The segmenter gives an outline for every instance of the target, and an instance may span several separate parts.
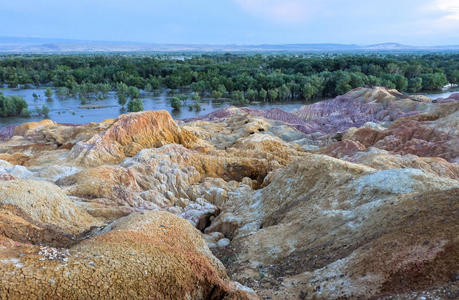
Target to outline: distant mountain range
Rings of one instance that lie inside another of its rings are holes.
[[[398,52],[423,51],[428,52],[459,52],[459,45],[431,46],[413,46],[394,43],[385,43],[369,45],[343,44],[285,44],[277,45],[273,44],[247,45],[230,44],[224,45],[202,44],[162,44],[130,42],[90,41],[63,39],[31,38],[7,37],[0,37],[0,53],[79,53],[102,52],[289,52],[293,53],[298,52],[381,52],[385,51]]]

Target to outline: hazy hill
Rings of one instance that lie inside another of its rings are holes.
[[[224,52],[228,51],[237,52],[354,52],[377,51],[459,51],[459,45],[431,46],[416,46],[404,45],[396,43],[385,43],[370,45],[342,44],[324,43],[326,44],[284,44],[276,45],[272,44],[248,45],[229,44],[225,45],[201,44],[162,44],[131,42],[93,41],[62,39],[34,38],[10,37],[0,37],[0,52],[5,53],[57,53],[80,52],[172,52],[176,51],[185,52],[197,51],[198,52]]]

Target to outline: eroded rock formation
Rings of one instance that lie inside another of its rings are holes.
[[[184,145],[186,147],[192,146],[196,140],[195,136],[177,126],[167,111],[148,111],[120,116],[104,131],[95,135],[86,141],[77,143],[72,149],[71,154],[76,159],[83,164],[92,166],[107,163],[119,163],[126,157],[131,157],[138,153],[141,149],[154,147],[157,148],[167,144],[175,143]]]
[[[236,284],[229,281],[223,266],[212,254],[198,232],[186,221],[169,213],[149,211],[135,214],[119,219],[101,232],[68,249],[20,245],[0,253],[2,284],[0,288],[0,294],[9,298],[70,298],[74,299],[87,298],[200,299],[250,299],[248,295]]]
[[[79,298],[232,299],[325,299],[398,297],[402,299],[457,296],[459,183],[458,95],[435,101],[420,97],[412,97],[381,88],[357,89],[337,98],[305,106],[290,114],[276,108],[269,111],[229,107],[200,118],[175,122],[166,111],[128,114],[102,122],[78,126],[58,124],[48,120],[0,129],[0,297],[32,299],[57,297],[70,299]]]

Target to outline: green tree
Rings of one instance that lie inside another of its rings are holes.
[[[129,89],[127,85],[124,83],[121,83],[117,84],[117,95],[118,103],[123,107],[124,107],[127,101]]]
[[[47,98],[51,98],[53,96],[53,92],[51,88],[49,87],[48,88],[47,87],[45,91],[45,95]]]
[[[407,67],[405,74],[406,77],[411,79],[412,78],[418,77],[421,74],[422,70],[422,66],[419,64],[412,64]]]
[[[217,89],[221,94],[220,98],[227,94],[228,93],[227,89],[224,84],[219,84],[218,87],[218,89]]]
[[[132,99],[139,98],[140,96],[140,92],[138,88],[134,86],[129,86],[127,91],[127,95]]]
[[[249,101],[253,101],[257,100],[258,96],[258,94],[257,90],[252,89],[248,89],[246,93],[246,97]]]
[[[72,95],[77,96],[104,98],[110,89],[120,83],[139,89],[180,88],[190,87],[193,91],[202,94],[218,90],[224,98],[234,91],[243,91],[246,99],[253,99],[251,90],[258,91],[260,99],[272,99],[275,92],[267,93],[264,98],[262,90],[269,91],[277,89],[278,96],[274,98],[285,100],[293,98],[316,98],[341,94],[352,88],[369,85],[381,85],[401,90],[417,88],[417,81],[408,82],[413,78],[422,78],[422,90],[436,90],[449,82],[459,83],[459,61],[456,53],[442,53],[425,55],[378,53],[380,54],[318,55],[239,55],[215,54],[193,55],[185,60],[181,60],[149,56],[110,56],[102,55],[80,56],[7,56],[0,58],[0,83],[15,87],[25,87],[31,84],[38,86],[52,82],[56,89],[56,94],[62,94],[60,87],[67,87]],[[126,101],[139,97],[139,93],[126,93]],[[286,88],[291,91],[287,97]]]
[[[290,88],[285,84],[283,84],[279,89],[279,98],[282,100],[286,100],[290,98],[291,92]]]
[[[182,105],[182,101],[179,97],[175,96],[173,98],[172,96],[171,103],[171,107],[177,110],[181,110],[179,109],[181,108],[183,104]]]
[[[455,69],[457,70],[453,70],[450,74],[449,78],[450,82],[455,84],[459,84],[459,69]]]
[[[217,90],[213,90],[211,94],[211,97],[216,100],[221,98],[222,96],[223,95],[221,91]]]
[[[50,110],[48,107],[49,106],[44,105],[40,108],[37,107],[36,110],[37,114],[41,116],[46,119],[47,118],[49,118],[49,114]]]
[[[368,80],[366,75],[360,72],[354,72],[350,73],[350,75],[351,79],[349,85],[353,88],[363,87],[364,86],[366,81]]]
[[[67,87],[59,87],[57,90],[56,94],[63,97],[69,95],[70,91]],[[51,94],[52,96],[52,93]]]
[[[200,106],[199,102],[195,102],[193,105],[194,109],[197,111],[201,111],[201,104]]]
[[[181,85],[181,78],[177,75],[169,75],[164,78],[164,82],[167,88],[174,89],[178,89]]]
[[[330,82],[330,86],[333,87],[334,85],[334,93],[330,93],[333,95],[341,95],[346,93],[352,89],[351,82],[351,78],[350,73],[341,71],[336,71],[331,77]]]
[[[381,86],[382,84],[382,83],[381,79],[377,77],[372,75],[368,75],[367,78],[368,81],[367,81],[370,86]]]
[[[386,87],[390,88],[394,88],[400,91],[406,91],[406,90],[408,86],[408,82],[407,78],[402,75],[396,74],[383,74],[383,79],[385,82]]]
[[[49,106],[43,105],[41,111],[41,112],[44,117],[45,118],[49,118],[49,114],[50,110],[48,107]]]
[[[148,92],[152,92],[153,91],[153,87],[152,87],[151,83],[147,83],[144,88],[144,90]]]
[[[448,83],[448,81],[445,74],[443,73],[432,73],[430,74],[423,74],[421,75],[423,87],[423,90],[430,91],[439,90]]]
[[[352,89],[352,87],[347,80],[341,80],[337,82],[336,86],[335,91],[337,95],[345,94],[346,93]]]
[[[267,91],[265,89],[261,88],[259,92],[258,91],[259,97],[261,100],[266,101],[267,95]]]
[[[389,74],[399,74],[401,71],[399,65],[398,65],[395,63],[389,63],[386,68],[386,69]]]
[[[148,85],[149,83],[151,87],[151,91],[158,89],[161,87],[161,83],[160,78],[156,77],[154,77],[150,75],[148,82]],[[147,90],[146,87],[145,89]]]
[[[416,78],[411,78],[408,83],[408,92],[413,93],[414,93],[418,92],[422,90],[422,78],[418,77],[414,77]]]
[[[138,98],[135,98],[130,100],[127,106],[128,111],[131,112],[136,112],[143,111],[144,109],[144,105],[142,100]]]
[[[127,101],[127,97],[126,94],[123,93],[119,91],[117,93],[117,97],[119,105],[122,105],[120,106],[124,107]]]
[[[88,100],[84,95],[82,95],[78,98],[80,99],[80,104],[82,105],[86,105]]]
[[[194,92],[192,96],[192,99],[195,101],[199,101],[201,98],[199,94],[200,93]]]
[[[382,79],[381,84],[383,86],[389,89],[394,89],[396,88],[396,84],[390,80],[386,79]]]
[[[233,99],[241,103],[245,103],[246,101],[244,94],[244,92],[243,91],[235,90],[237,91],[233,91],[232,96]]]
[[[206,91],[206,85],[204,81],[202,80],[200,80],[200,81],[192,83],[191,87],[194,92],[197,92],[202,93]]]
[[[316,95],[317,91],[317,90],[312,84],[308,82],[309,83],[304,84],[303,88],[302,89],[302,95],[305,100],[311,100]]]
[[[15,116],[24,115],[22,116],[28,115],[28,109],[27,111],[28,106],[24,98],[23,98],[19,96],[5,96],[0,91],[0,116],[3,117]]]
[[[278,98],[278,90],[276,89],[272,89],[268,91],[268,99],[271,101],[276,101]]]
[[[402,91],[406,91],[406,90],[408,86],[408,82],[407,78],[402,75],[398,75],[398,74],[393,77],[395,77],[393,82],[395,83],[396,87],[397,90]]]
[[[103,84],[98,84],[97,89],[101,94],[102,95],[102,99],[106,98],[107,94],[110,92],[111,88],[110,84],[105,83]]]

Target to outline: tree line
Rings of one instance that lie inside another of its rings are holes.
[[[288,101],[294,99],[310,100],[337,96],[357,87],[368,86],[383,86],[410,93],[439,90],[448,83],[459,84],[459,54],[451,53],[432,54],[355,54],[267,55],[231,54],[167,55],[119,55],[115,54],[97,55],[7,55],[0,57],[0,83],[13,87],[43,86],[44,85],[57,87],[57,95],[78,95],[82,103],[89,98],[104,99],[109,91],[116,90],[121,106],[138,98],[138,90],[151,91],[163,88],[174,90],[188,88],[199,95],[215,98],[228,98],[237,102],[262,101]],[[134,103],[130,106],[136,106],[140,103]]]

